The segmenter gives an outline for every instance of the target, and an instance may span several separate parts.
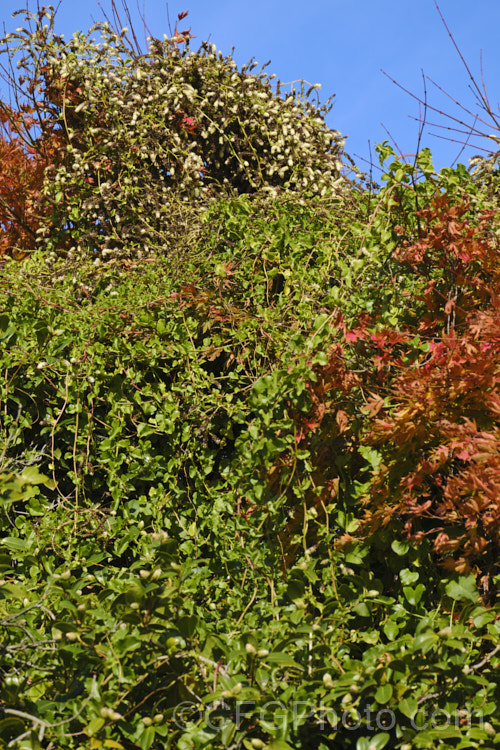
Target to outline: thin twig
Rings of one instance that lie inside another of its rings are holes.
[[[493,658],[496,654],[500,652],[500,645],[498,645],[488,654],[479,662],[471,666],[471,670],[476,671],[480,669]]]

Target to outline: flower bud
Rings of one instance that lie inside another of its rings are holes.
[[[330,689],[334,687],[334,683],[332,677],[330,673],[325,673],[323,676],[323,682],[326,687]]]
[[[489,722],[485,722],[483,726],[487,734],[491,737],[495,736],[496,732],[493,726]]]

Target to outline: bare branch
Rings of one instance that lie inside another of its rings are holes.
[[[480,669],[488,663],[496,654],[500,652],[500,645],[498,645],[490,652],[479,662],[471,666],[471,670],[476,671]]]

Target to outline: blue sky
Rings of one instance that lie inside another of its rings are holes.
[[[285,83],[303,78],[310,83],[320,83],[322,100],[336,93],[335,104],[327,119],[328,125],[347,135],[346,149],[364,169],[369,169],[363,159],[369,159],[369,146],[389,138],[385,126],[403,154],[413,154],[417,145],[419,105],[384,75],[381,69],[414,94],[423,95],[422,71],[474,114],[479,111],[469,87],[469,77],[441,21],[433,0],[258,0],[243,2],[236,0],[169,0],[168,9],[172,25],[180,11],[190,11],[180,28],[190,27],[196,38],[190,43],[194,46],[208,38],[226,54],[235,46],[234,58],[240,66],[254,56],[260,64],[272,60],[268,69]],[[500,0],[440,0],[440,7],[451,31],[477,82],[481,84],[481,51],[486,88],[492,109],[499,115],[500,89]],[[69,37],[75,30],[85,30],[102,16],[97,0],[62,0],[59,7],[57,30]],[[430,133],[458,138],[462,136],[428,125],[420,145],[431,147],[436,167],[449,166],[456,158],[462,146],[434,137]],[[153,34],[160,37],[168,32],[167,5],[163,0],[138,0]],[[429,104],[461,117],[459,108],[428,81],[427,96]],[[1,0],[0,20],[12,31],[20,22],[10,18],[11,12],[26,5],[25,0]],[[427,120],[448,126],[453,124],[429,111]],[[474,139],[476,146],[499,148],[491,141]],[[128,0],[133,17],[139,19],[136,0]],[[468,149],[458,159],[464,163],[477,149]],[[493,124],[482,128],[487,133],[495,133]],[[103,7],[109,11],[110,0],[102,0]],[[142,23],[137,19],[136,29],[142,30]],[[37,5],[29,0],[30,8]]]

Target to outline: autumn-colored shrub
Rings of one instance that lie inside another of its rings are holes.
[[[418,239],[410,244],[398,223],[395,231],[399,242],[393,253],[394,262],[415,280],[412,303],[402,315],[399,329],[388,327],[379,314],[362,315],[348,325],[337,320],[338,342],[329,353],[327,365],[316,367],[314,380],[308,384],[312,409],[305,415],[297,414],[297,443],[307,445],[314,457],[314,482],[321,490],[311,494],[310,507],[325,508],[340,497],[356,496],[365,510],[358,532],[375,536],[385,526],[417,543],[427,537],[437,560],[449,571],[482,573],[484,585],[489,587],[496,568],[500,543],[499,405],[498,388],[500,380],[500,262],[497,213],[491,209],[473,212],[466,197],[457,197],[444,192],[431,195],[417,213],[420,222]],[[304,514],[299,509],[287,529],[296,534]],[[368,458],[369,474],[361,472],[363,455]],[[358,490],[348,482],[358,475]],[[350,471],[344,472],[342,463],[346,461]]]
[[[498,387],[500,380],[500,261],[497,214],[492,211],[481,213],[474,224],[466,217],[467,205],[454,205],[446,194],[434,198],[429,207],[419,212],[424,222],[418,243],[403,247],[396,255],[414,271],[425,276],[425,286],[422,293],[426,311],[407,336],[423,334],[427,351],[405,367],[399,355],[394,361],[399,370],[378,406],[374,423],[363,440],[369,444],[378,446],[383,458],[365,502],[368,508],[363,527],[389,523],[396,518],[404,523],[410,538],[418,540],[427,535],[446,568],[466,572],[473,566],[492,574],[496,568],[500,539],[499,408]]]
[[[25,113],[14,113],[6,103],[0,103],[0,161],[1,165],[0,178],[0,261],[6,257],[22,258],[36,247],[37,232],[42,222],[43,217],[40,199],[43,187],[44,173],[47,162],[39,153],[25,144],[16,132],[15,124],[21,122],[29,125],[29,116]]]

